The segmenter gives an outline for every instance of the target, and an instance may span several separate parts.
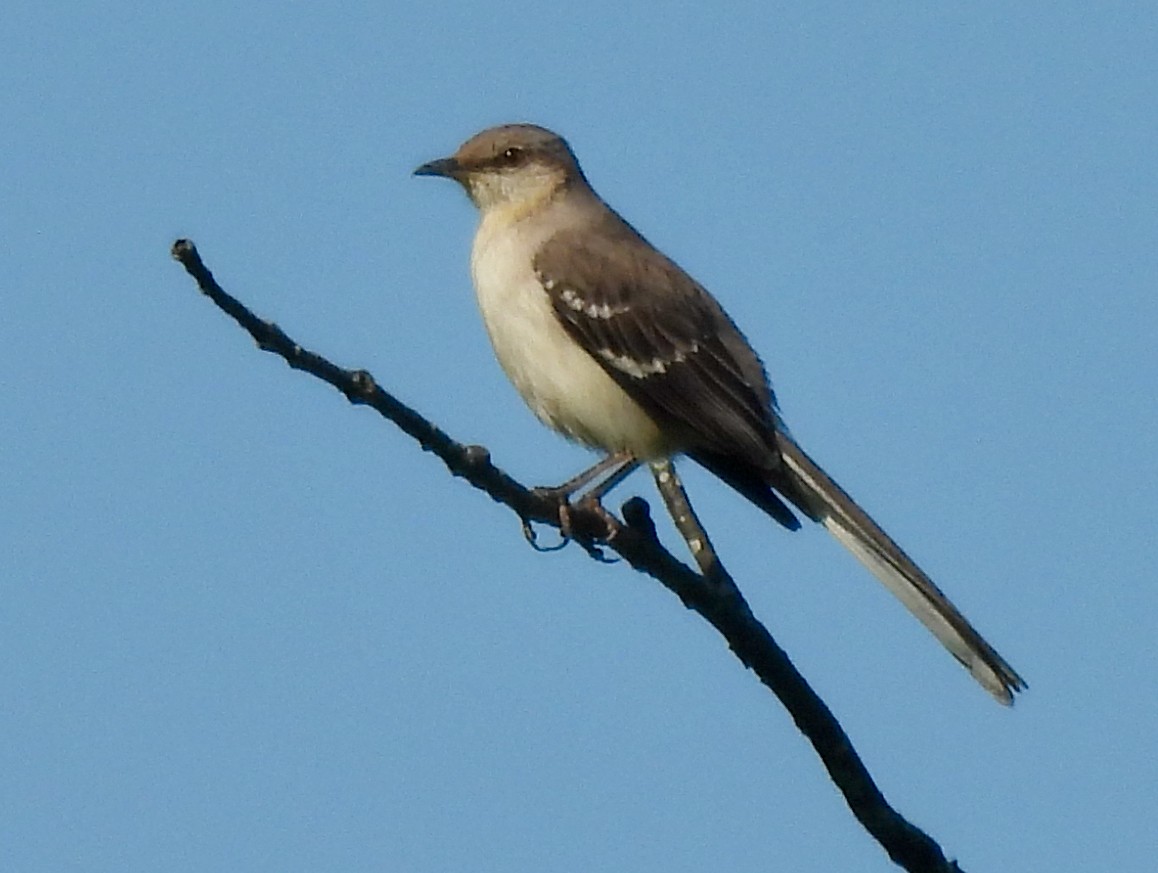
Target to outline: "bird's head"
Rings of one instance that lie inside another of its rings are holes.
[[[484,130],[463,143],[452,156],[424,163],[414,171],[415,175],[441,176],[453,179],[461,184],[474,204],[483,211],[496,207],[529,206],[543,202],[583,178],[578,162],[566,141],[552,131],[531,124],[509,124]]]

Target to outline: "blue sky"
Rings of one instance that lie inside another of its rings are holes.
[[[580,553],[534,554],[510,514],[448,475],[392,428],[265,354],[208,304],[167,254],[174,237],[191,236],[224,285],[305,344],[345,365],[366,367],[402,398],[530,484],[560,482],[590,459],[534,422],[494,364],[473,304],[466,264],[474,212],[455,186],[409,173],[490,123],[532,120],[567,134],[598,191],[720,298],[764,357],[796,437],[909,549],[1032,686],[1012,711],[996,706],[879,585],[818,528],[790,536],[703,473],[686,471],[693,499],[750,602],[840,718],[889,799],[971,870],[1150,870],[1158,845],[1155,535],[1158,234],[1158,13],[1144,4],[860,4],[647,6],[642,4],[36,4],[15,0],[0,30],[0,665],[0,869],[18,871],[637,871],[894,870],[853,820],[787,716],[706,627],[653,582]],[[645,476],[621,491],[654,496]]]

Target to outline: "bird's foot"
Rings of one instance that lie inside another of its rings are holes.
[[[553,545],[547,546],[541,545],[538,541],[538,537],[531,521],[524,517],[521,521],[524,538],[533,549],[539,552],[551,552],[560,550],[568,544],[569,538],[565,535],[561,534],[560,541]]]
[[[532,547],[541,552],[556,551],[573,541],[577,543],[594,558],[610,563],[617,559],[608,559],[597,543],[611,541],[622,526],[622,522],[603,506],[599,494],[588,494],[573,502],[568,499],[572,491],[564,486],[559,488],[535,488],[531,490],[536,497],[556,503],[560,542],[550,546],[540,545],[535,531],[530,522],[524,518],[522,526],[524,536]],[[586,519],[575,518],[577,514],[590,514]],[[593,523],[592,515],[598,521]]]

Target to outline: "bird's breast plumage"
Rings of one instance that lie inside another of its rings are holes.
[[[606,451],[628,450],[643,460],[667,456],[678,449],[647,414],[565,330],[533,268],[533,256],[555,226],[555,222],[528,222],[500,207],[484,211],[472,250],[471,267],[479,307],[498,361],[529,407],[544,423],[573,440]]]

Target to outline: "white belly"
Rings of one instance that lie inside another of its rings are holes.
[[[484,218],[474,242],[471,266],[480,310],[493,347],[502,368],[536,416],[546,424],[571,439],[605,451],[628,450],[641,460],[668,456],[674,449],[654,422],[566,332],[553,312],[549,299],[532,272],[530,254],[541,242],[506,227],[502,233],[494,233],[495,221]]]

